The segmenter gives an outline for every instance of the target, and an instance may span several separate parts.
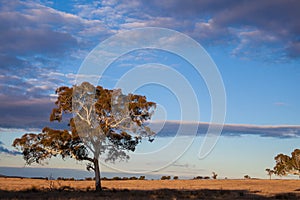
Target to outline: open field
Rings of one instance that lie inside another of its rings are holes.
[[[94,181],[65,181],[33,179],[7,178],[0,178],[0,199],[39,199],[43,198],[52,199],[91,199],[95,198],[108,199],[300,199],[300,180],[140,180],[102,181],[102,186],[104,187],[104,191],[100,193],[94,191]]]

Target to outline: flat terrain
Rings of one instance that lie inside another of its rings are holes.
[[[65,181],[33,179],[7,178],[0,178],[0,199],[39,199],[43,198],[52,199],[94,199],[98,198],[105,199],[300,199],[300,180],[141,180],[101,181],[104,191],[99,193],[94,191],[94,181]]]

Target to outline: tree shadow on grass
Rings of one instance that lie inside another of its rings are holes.
[[[300,199],[300,194],[293,193],[277,194],[273,196],[267,197],[256,193],[260,191],[234,190],[213,190],[209,189],[189,190],[164,189],[154,190],[135,190],[121,189],[123,190],[115,189],[104,189],[103,191],[99,192],[93,190],[89,191],[77,190],[71,187],[62,188],[53,190],[39,190],[34,188],[26,190],[20,191],[10,191],[0,190],[0,199],[77,199],[81,200],[90,199],[105,199],[109,200],[122,199],[177,199],[234,199],[267,199],[265,200],[274,199]]]

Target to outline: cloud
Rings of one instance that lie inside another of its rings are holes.
[[[288,106],[288,104],[284,102],[275,102],[274,105],[276,106],[280,106],[280,107],[284,106]]]
[[[70,73],[65,74],[53,71],[47,74],[47,70],[41,69],[40,68],[39,77],[23,77],[16,75],[0,75],[0,114],[1,112],[0,121],[0,127],[34,128],[37,127],[41,128],[53,124],[49,122],[49,118],[51,111],[55,106],[54,102],[57,96],[54,94],[56,89],[57,88],[63,85],[73,84],[76,77],[80,79],[98,80],[99,76],[93,75],[86,75],[88,76],[81,75],[77,77],[76,74]]]
[[[1,33],[0,40],[1,44],[0,51],[1,64],[2,68],[9,68],[16,73],[19,68],[29,68],[33,69],[42,67],[50,69],[57,68],[66,62],[62,63],[62,60],[71,60],[70,56],[75,55],[75,52],[81,52],[85,49],[90,47],[91,44],[95,45],[95,37],[97,38],[96,42],[112,33],[100,19],[88,20],[77,15],[60,11],[54,9],[35,2],[21,1],[7,1],[1,2],[0,13],[0,29]],[[84,57],[80,57],[82,60]],[[84,56],[83,54],[78,54]]]
[[[268,60],[272,60],[278,56],[296,58],[300,56],[299,40],[298,36],[300,32],[300,14],[298,10],[300,2],[296,0],[292,0],[287,2],[278,0],[271,1],[267,0],[257,1],[236,1],[232,0],[208,1],[209,0],[199,1],[190,0],[184,1],[177,0],[171,1],[161,1],[157,0],[151,1],[126,1],[126,0],[114,6],[115,12],[119,12],[123,16],[124,22],[119,26],[126,29],[149,26],[156,26],[172,28],[179,31],[186,33],[203,43],[210,45],[233,45],[233,55],[240,56],[245,50],[249,49],[247,57],[257,58],[257,48],[265,49],[269,47],[268,52],[278,53]]]
[[[233,136],[252,135],[256,135],[262,137],[288,138],[296,138],[300,137],[300,126],[284,125],[272,126],[264,125],[243,125],[235,124],[231,125],[226,123],[223,128],[221,136],[229,136],[227,137]],[[155,130],[158,130],[157,137],[173,137],[177,135],[184,136],[204,136],[207,132],[209,123],[205,123],[172,121],[166,121],[162,127],[162,122],[157,121],[150,124],[150,127]],[[192,132],[196,126],[198,126],[197,133]],[[185,132],[180,133],[179,128],[181,126]],[[160,127],[159,129],[156,127]]]
[[[47,99],[43,98],[25,98],[25,99],[21,96],[16,96],[0,95],[0,110],[1,114],[0,121],[0,127],[23,128],[30,128],[43,127],[49,124],[49,116],[51,111],[54,106],[54,103],[50,101],[50,98]]]
[[[21,155],[22,153],[17,151],[13,151],[8,149],[4,146],[4,143],[0,141],[0,155],[2,153],[12,155],[16,156],[14,155]]]
[[[134,0],[91,2],[86,3],[76,2],[68,5],[67,10],[64,6],[58,7],[56,2],[31,1],[3,0],[0,7],[0,61],[0,97],[1,103],[0,110],[3,114],[0,118],[0,126],[22,126],[28,125],[32,126],[47,121],[49,112],[54,105],[50,100],[56,87],[63,85],[71,85],[74,81],[74,74],[82,60],[95,45],[112,34],[137,27],[154,26],[168,27],[186,33],[201,42],[210,45],[229,45],[232,56],[251,57],[256,59],[273,58],[298,58],[300,54],[300,44],[299,40],[300,28],[299,22],[300,18],[298,10],[300,2],[295,0],[285,1],[276,0],[246,1],[223,0],[215,1],[205,0],[201,1],[189,0],[142,1]],[[89,76],[94,80],[97,76]]]
[[[37,14],[32,10],[31,16],[27,15],[29,14],[12,11],[0,12],[1,28],[0,26],[1,34],[0,41],[1,43],[0,52],[4,54],[30,55],[33,53],[44,53],[57,55],[64,52],[69,48],[77,46],[77,42],[75,38],[69,33],[56,31],[50,28],[49,25],[43,24],[41,20],[33,14]],[[41,19],[44,17],[40,15]],[[28,13],[30,10],[28,8]]]

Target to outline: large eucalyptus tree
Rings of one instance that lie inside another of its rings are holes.
[[[129,159],[128,151],[134,151],[137,145],[143,137],[148,137],[151,142],[155,134],[145,124],[146,121],[150,120],[156,106],[154,102],[147,101],[146,97],[132,94],[124,95],[120,89],[109,90],[99,86],[96,87],[87,82],[83,82],[82,84],[71,87],[59,87],[56,91],[57,95],[56,108],[53,109],[50,117],[50,121],[62,121],[64,116],[69,120],[68,127],[63,130],[57,130],[47,127],[45,127],[40,134],[26,133],[20,138],[14,139],[13,146],[18,147],[22,150],[23,156],[27,164],[40,163],[44,160],[59,155],[63,158],[69,157],[83,161],[88,161],[87,169],[95,171],[95,184],[96,190],[101,190],[100,172],[99,161],[100,156],[105,157],[105,161],[112,161]]]
[[[278,154],[275,158],[276,164],[274,168],[275,174],[281,176],[290,174],[294,175],[298,175],[300,179],[300,149],[295,149],[291,154],[291,156],[290,156],[283,154]]]

